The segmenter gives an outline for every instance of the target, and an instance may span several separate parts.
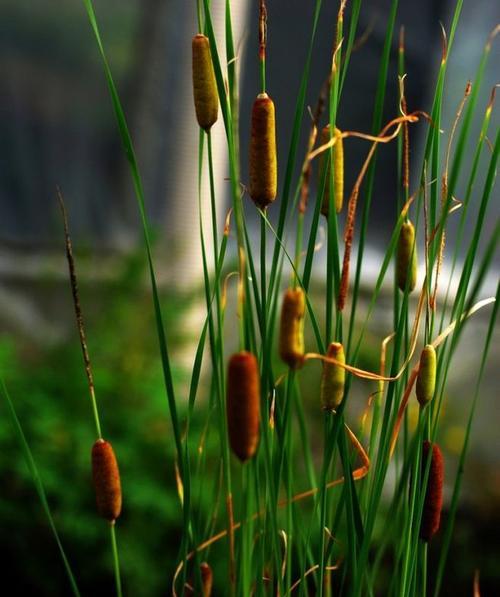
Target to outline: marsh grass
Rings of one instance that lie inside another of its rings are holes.
[[[364,138],[367,158],[344,208],[348,214],[343,234],[335,211],[335,168],[322,168],[316,195],[303,202],[311,166],[317,168],[319,154],[332,161],[336,138],[318,150],[316,140],[319,122],[315,120],[308,149],[299,144],[314,45],[323,2],[315,0],[309,46],[298,91],[288,154],[278,156],[282,185],[274,206],[259,211],[261,240],[255,247],[247,226],[246,211],[257,208],[241,194],[240,179],[238,84],[229,0],[226,4],[226,64],[213,28],[209,0],[198,1],[198,30],[209,38],[227,144],[232,205],[224,230],[218,230],[210,132],[200,131],[198,160],[199,202],[210,201],[212,214],[211,240],[199,221],[206,313],[195,356],[186,410],[178,408],[182,398],[173,382],[167,332],[164,327],[144,194],[131,136],[106,54],[91,0],[83,0],[102,61],[125,153],[129,163],[141,221],[176,463],[179,510],[183,527],[177,563],[165,572],[165,590],[181,595],[188,580],[201,592],[200,562],[208,561],[214,570],[214,594],[309,594],[330,595],[332,590],[347,595],[437,595],[442,590],[446,559],[452,538],[465,460],[498,307],[498,296],[477,302],[497,248],[499,229],[496,225],[482,250],[479,246],[491,208],[500,141],[487,140],[495,93],[486,107],[478,105],[479,92],[494,36],[489,39],[470,90],[455,102],[462,107],[455,123],[442,122],[447,67],[463,2],[458,1],[444,41],[431,110],[407,113],[404,89],[405,57],[402,35],[398,53],[400,101],[389,124],[383,122],[386,90],[394,83],[388,71],[399,1],[392,0],[381,57],[370,133],[342,130],[346,160],[352,136]],[[431,461],[422,462],[422,442],[437,442],[448,377],[453,376],[453,356],[465,325],[482,307],[490,311],[488,332],[482,352],[475,356],[478,372],[456,479],[445,479],[454,488],[439,554],[418,539]],[[256,455],[243,465],[230,454],[226,413],[226,367],[230,354],[224,342],[227,325],[238,329],[237,349],[252,352],[259,360],[261,396],[260,444]],[[398,157],[394,167],[396,193],[394,225],[365,314],[360,315],[361,281],[377,170],[378,144],[397,143]],[[285,369],[276,358],[277,321],[289,274],[292,286],[306,291],[306,325],[316,346],[307,346],[302,370]],[[345,368],[344,398],[335,410],[322,411],[323,436],[320,453],[314,452],[309,409],[304,406],[301,378],[312,359]],[[351,55],[356,39],[361,0],[353,0],[348,21],[344,23],[346,2],[340,2],[324,114],[332,131],[336,126]],[[382,338],[379,369],[365,371],[358,361],[383,285],[393,285],[393,325]],[[408,281],[400,290],[392,273],[401,229],[410,217],[424,243],[424,268],[420,266],[413,294]],[[417,422],[412,425],[406,408],[414,393],[420,350],[428,343],[437,349],[436,384],[433,399],[420,409]],[[7,393],[3,386],[16,430],[60,550],[75,595],[79,592],[53,522],[37,469]],[[466,255],[455,293],[440,264],[449,220],[459,217],[459,231],[451,252],[452,274],[458,273],[461,253]],[[427,137],[416,183],[409,180],[408,128],[425,127]],[[359,378],[371,384],[370,401],[362,424],[345,409]],[[324,190],[329,189],[325,270],[314,269]],[[261,2],[260,41],[261,92],[273,87],[265,72],[265,3]],[[238,274],[236,299],[224,276],[227,254],[236,245]],[[205,520],[197,515],[197,501],[201,490],[213,493],[214,514]],[[204,363],[210,366],[208,403],[197,401]],[[322,303],[312,298],[313,275],[324,276],[326,289]],[[325,355],[331,342],[341,342],[345,348],[345,363]],[[205,458],[204,445],[215,435],[220,449],[214,463]],[[483,122],[471,160],[468,155],[473,121]],[[205,420],[203,433],[194,437],[191,424],[196,410]],[[381,587],[383,561],[391,561],[391,578]],[[202,194],[201,178],[208,168],[211,197]],[[226,320],[227,302],[236,303],[237,322]],[[428,557],[438,559],[437,578],[429,578]],[[460,177],[467,180],[465,197],[455,197]],[[444,301],[432,301],[437,285],[446,289]],[[485,178],[479,178],[479,159],[489,160]],[[207,263],[208,245],[214,246],[214,264]],[[471,235],[466,234],[465,221],[475,217]],[[349,263],[353,244],[358,249],[355,264]],[[267,238],[274,244],[270,255],[266,255]],[[313,213],[306,228],[305,208]],[[117,542],[112,534],[113,553],[117,555]],[[301,158],[304,165],[295,177]]]

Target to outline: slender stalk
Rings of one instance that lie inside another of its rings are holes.
[[[117,597],[122,597],[122,589],[120,571],[120,565],[117,544],[116,537],[115,526],[114,522],[110,524],[110,532],[112,548],[113,560],[113,564],[115,580],[116,590]]]

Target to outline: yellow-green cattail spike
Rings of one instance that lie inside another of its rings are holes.
[[[197,120],[200,127],[208,132],[212,126],[217,121],[218,115],[218,96],[215,75],[211,55],[209,40],[204,34],[197,34],[192,41],[192,69],[194,101]]]
[[[397,283],[400,290],[404,292],[407,286],[409,293],[415,288],[417,277],[417,249],[415,239],[415,230],[413,224],[409,221],[403,223],[400,232],[397,249],[396,266]]]
[[[250,180],[249,191],[250,197],[259,208],[264,209],[275,200],[277,192],[277,162],[275,120],[275,108],[272,100],[266,93],[262,93],[257,96],[252,108],[249,168],[249,176]]]
[[[436,353],[434,348],[431,344],[427,344],[421,352],[419,371],[416,383],[416,396],[421,406],[424,406],[432,400],[435,391],[436,371]]]
[[[321,379],[320,394],[322,408],[326,410],[334,410],[338,408],[341,403],[344,396],[345,376],[345,369],[339,365],[325,361],[323,364],[323,370]],[[332,342],[329,346],[326,356],[334,359],[345,365],[345,355],[343,345],[337,342]]]
[[[281,314],[280,332],[279,341],[279,350],[280,356],[284,362],[288,364],[292,369],[298,368],[302,365],[304,356],[304,320],[306,303],[304,290],[299,287],[294,289],[292,288],[287,289],[284,296]]]
[[[343,141],[341,136],[341,132],[338,128],[334,128],[334,135],[338,138],[332,149],[333,156],[334,178],[334,192],[335,208],[337,213],[341,212],[343,206],[344,192],[344,160]],[[326,163],[327,171],[321,213],[327,217],[328,216],[330,191],[329,178],[330,174],[329,151],[326,151],[321,154],[319,172],[319,183],[320,185]],[[322,130],[321,139],[321,145],[327,144],[330,140],[330,125],[326,125]]]

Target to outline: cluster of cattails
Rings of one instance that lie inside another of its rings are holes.
[[[429,542],[440,526],[440,521],[443,497],[444,465],[442,453],[437,443],[432,444],[428,441],[424,441],[423,445],[422,456],[421,474],[423,478],[428,465],[428,458],[431,458],[429,473],[423,509],[420,531],[420,537],[424,542]]]
[[[408,220],[402,224],[398,241],[396,259],[396,277],[398,286],[403,293],[407,289],[409,293],[415,288],[417,279],[417,252],[415,238],[415,230],[413,224]]]
[[[113,449],[110,443],[102,439],[98,439],[93,446],[91,456],[93,481],[96,497],[97,509],[100,516],[112,523],[118,518],[121,512],[122,502],[121,484],[119,470],[117,460]]]
[[[292,369],[297,369],[302,365],[304,357],[304,320],[306,303],[304,290],[301,287],[287,289],[284,296],[282,307],[280,324],[279,345],[279,353],[282,360]]]
[[[344,196],[344,157],[343,142],[340,129],[334,127],[333,138],[337,138],[332,150],[333,157],[334,191],[334,205],[337,213],[342,211]],[[324,179],[325,183],[323,198],[321,208],[321,213],[328,218],[330,199],[330,187],[329,183],[331,167],[330,166],[330,152],[326,151],[321,154],[319,169],[319,186]],[[321,146],[329,143],[332,138],[330,131],[330,125],[328,124],[323,129],[321,135]]]

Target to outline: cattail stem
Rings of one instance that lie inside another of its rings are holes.
[[[262,212],[260,232],[261,238],[260,252],[261,286],[261,296],[262,326],[263,333],[265,333],[267,305],[266,307],[267,300],[266,291],[266,224],[267,210],[263,208]]]
[[[422,544],[420,547],[421,575],[421,586],[419,594],[423,597],[427,597],[427,561],[428,547],[427,543]]]
[[[202,11],[201,0],[197,0],[196,5],[197,3],[197,13],[198,29],[201,33],[203,24]]]
[[[266,93],[266,57],[267,35],[267,12],[265,0],[260,0],[259,15],[259,55],[260,67],[261,89],[261,93]]]
[[[63,220],[66,250],[66,254],[68,265],[73,302],[85,370],[91,402],[97,437],[102,440],[102,434],[94,384],[91,362],[87,344],[83,316],[80,302],[78,285],[71,237],[70,234],[67,213],[62,193],[57,186],[57,195]]]
[[[211,204],[212,218],[212,228],[214,251],[215,267],[217,267],[217,256],[218,240],[216,211],[215,194],[214,173],[213,162],[212,143],[211,132],[210,129],[207,133],[207,146],[208,154],[209,176]]]
[[[260,60],[260,75],[261,89],[261,93],[266,93],[266,65],[265,56],[264,58]]]
[[[295,271],[293,277],[292,287],[296,289],[299,283],[298,277],[298,273],[300,266],[301,257],[303,240],[304,212],[299,210],[297,221],[296,241],[295,248],[295,256],[294,263]]]
[[[120,569],[120,565],[117,545],[115,527],[114,521],[110,523],[110,532],[112,548],[114,572],[117,597],[122,597],[122,590]]]

